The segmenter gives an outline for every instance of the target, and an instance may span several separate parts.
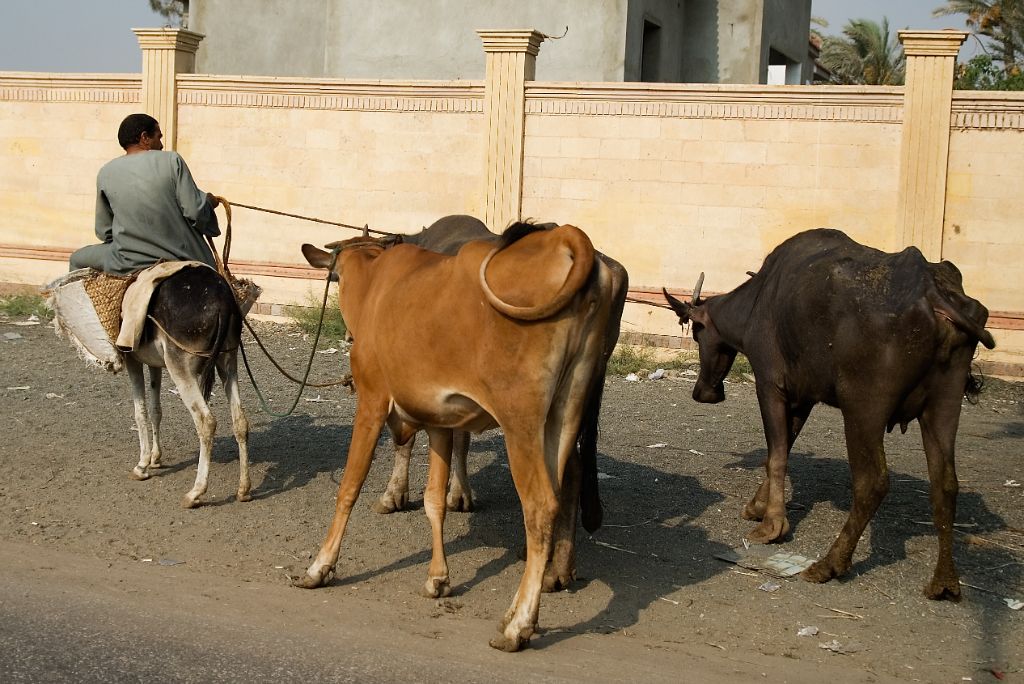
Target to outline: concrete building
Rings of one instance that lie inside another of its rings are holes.
[[[564,36],[544,48],[544,58],[537,63],[537,81],[748,83],[796,84],[810,82],[814,63],[807,56],[811,0],[563,0],[557,3],[543,0],[309,0],[298,2],[262,0],[190,0],[188,28],[205,35],[196,58],[199,73],[368,79],[482,79],[484,75],[476,29],[533,28],[551,36]]]

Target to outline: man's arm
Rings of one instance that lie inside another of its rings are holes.
[[[97,180],[97,191],[95,215],[95,233],[97,237],[101,242],[106,243],[112,242],[112,233],[113,213],[105,196]]]
[[[215,237],[221,234],[215,212],[216,200],[211,201],[212,195],[203,192],[197,187],[185,162],[178,154],[172,152],[174,169],[176,176],[176,188],[178,203],[184,217],[200,234]]]

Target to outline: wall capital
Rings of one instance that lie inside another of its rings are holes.
[[[940,56],[957,57],[961,46],[969,34],[967,32],[947,29],[935,31],[907,30],[898,32],[899,41],[903,44],[904,52],[908,57],[923,56]]]
[[[199,45],[205,35],[185,29],[163,28],[134,28],[133,31],[136,35],[140,48],[144,50],[151,49],[168,49],[193,53],[197,51]]]
[[[522,52],[536,57],[539,53],[540,45],[545,38],[544,34],[532,29],[521,29],[519,30],[476,30],[483,43],[484,51],[488,53],[497,52]]]

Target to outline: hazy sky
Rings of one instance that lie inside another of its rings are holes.
[[[141,57],[132,28],[162,26],[162,18],[151,11],[146,0],[0,0],[0,71],[94,72],[135,73],[141,71]],[[827,19],[830,25],[825,33],[839,33],[848,19],[856,18],[880,19],[887,15],[893,31],[907,27],[924,29],[963,28],[963,18],[958,16],[932,18],[931,12],[942,0],[813,0],[812,14]],[[965,53],[974,54],[969,42]]]

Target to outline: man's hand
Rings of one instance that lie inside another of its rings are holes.
[[[219,200],[211,193],[207,193],[206,198],[212,209],[216,209],[219,205]]]

